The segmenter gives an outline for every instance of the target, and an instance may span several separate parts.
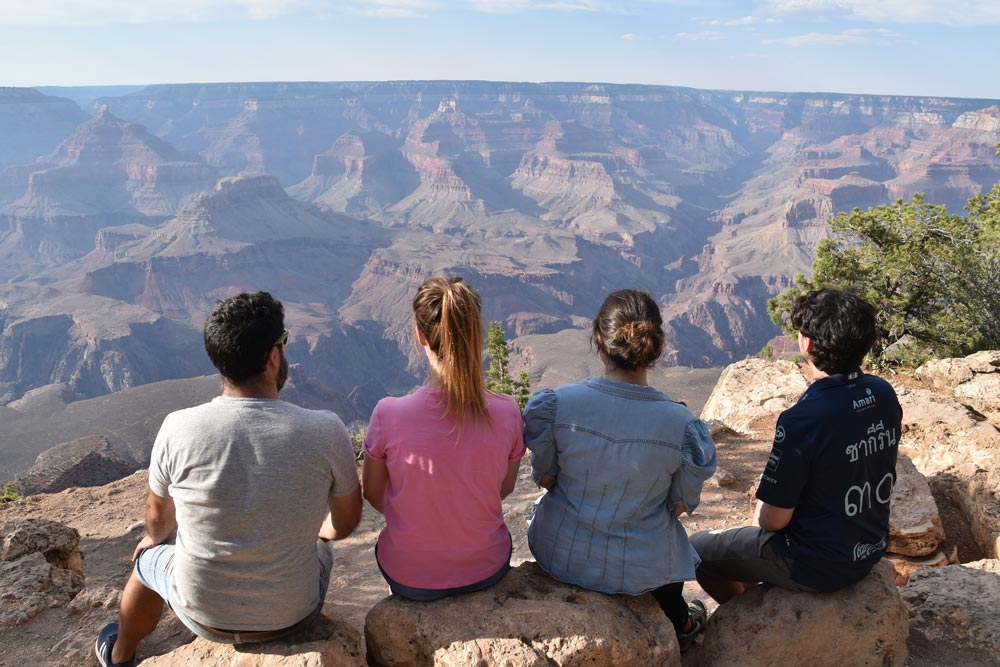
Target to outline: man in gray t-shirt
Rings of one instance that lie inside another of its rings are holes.
[[[283,306],[266,292],[257,292],[219,301],[205,325],[205,349],[223,377],[223,395],[208,403],[167,415],[155,441],[150,462],[146,520],[147,534],[135,549],[135,569],[123,593],[118,623],[103,628],[94,647],[102,666],[134,665],[137,644],[156,627],[165,600],[190,630],[212,641],[237,644],[275,639],[310,623],[321,611],[332,566],[332,541],[348,536],[360,521],[362,505],[353,450],[345,425],[333,412],[306,410],[277,398],[287,376]]]

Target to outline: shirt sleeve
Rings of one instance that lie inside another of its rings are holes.
[[[682,447],[682,464],[673,475],[669,497],[672,503],[683,501],[689,514],[700,504],[700,496],[703,484],[715,472],[717,465],[715,445],[704,422],[699,419],[693,419],[686,425]]]
[[[557,399],[555,392],[550,389],[543,389],[533,394],[525,408],[523,415],[524,427],[524,444],[531,452],[532,476],[537,485],[545,474],[556,477],[558,472],[557,451],[554,438],[554,427]]]
[[[168,415],[165,419],[158,432],[152,449],[149,468],[148,483],[150,490],[159,497],[170,498],[169,488],[171,480],[169,472],[168,459],[168,433],[170,429],[169,424],[172,415]]]
[[[380,426],[379,413],[380,403],[373,410],[362,446],[362,451],[366,457],[378,460],[386,460],[385,445],[382,436]]]
[[[798,504],[809,475],[809,463],[803,444],[805,439],[794,418],[789,416],[787,410],[779,417],[771,450],[759,483],[756,498],[769,505],[784,509],[794,509]]]
[[[332,461],[333,482],[331,488],[330,495],[338,496],[353,492],[359,484],[357,469],[353,446],[348,431],[339,417],[335,417],[335,424],[332,435],[333,456]]]

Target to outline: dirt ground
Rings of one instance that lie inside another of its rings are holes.
[[[128,575],[132,550],[142,535],[143,504],[147,487],[144,471],[109,485],[90,489],[73,489],[57,494],[37,496],[0,506],[0,523],[20,517],[42,517],[66,523],[80,531],[87,572],[86,587],[69,607],[49,609],[24,626],[0,631],[0,667],[21,667],[25,665],[96,665],[92,652],[93,639],[100,626],[116,617],[118,594]],[[716,436],[721,474],[706,484],[699,509],[684,520],[688,533],[742,524],[748,519],[751,504],[747,493],[760,472],[770,447],[769,435],[759,440],[724,432]],[[366,612],[389,592],[374,563],[374,546],[383,524],[381,515],[366,507],[362,523],[351,537],[337,543],[335,566],[325,607],[325,614],[343,619],[362,633]],[[505,503],[505,513],[514,541],[513,564],[532,558],[526,542],[527,520],[538,493],[524,464],[516,490]],[[993,656],[980,656],[928,641],[914,632],[910,642],[910,667],[956,664],[984,667],[996,663]],[[193,639],[168,611],[155,633],[140,646],[139,658],[164,653]],[[953,528],[965,522],[959,513],[944,512],[950,542],[958,545],[963,560],[968,560],[971,536]],[[695,582],[687,583],[685,590],[686,597],[705,597]],[[763,434],[774,428],[773,423],[754,424]],[[708,600],[710,611],[715,605]]]

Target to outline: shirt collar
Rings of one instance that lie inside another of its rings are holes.
[[[848,373],[828,375],[812,383],[807,389],[804,395],[808,395],[825,389],[842,386],[859,382],[864,375],[863,371],[859,368]]]

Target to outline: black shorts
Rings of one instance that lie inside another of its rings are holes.
[[[697,573],[718,580],[745,582],[763,582],[793,591],[816,592],[813,588],[795,582],[791,576],[793,561],[775,548],[771,541],[777,534],[755,526],[745,526],[721,530],[701,532],[691,536],[690,540],[701,560]]]

